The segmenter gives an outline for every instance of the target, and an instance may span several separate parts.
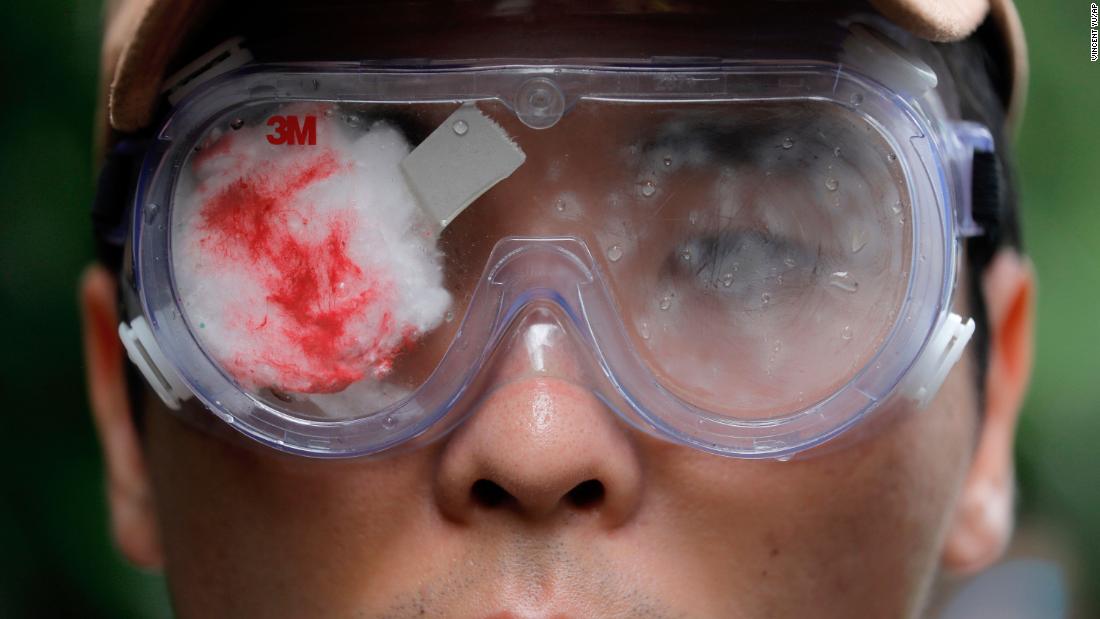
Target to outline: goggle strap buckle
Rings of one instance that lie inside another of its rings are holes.
[[[978,123],[969,121],[960,121],[953,124],[956,136],[961,146],[955,165],[957,169],[957,191],[959,207],[956,212],[958,235],[962,237],[971,237],[980,236],[985,233],[983,226],[974,220],[974,206],[976,201],[984,199],[982,195],[974,195],[978,192],[989,192],[998,188],[988,186],[989,174],[984,162],[991,158],[976,156],[980,154],[993,154],[995,149],[993,138],[988,128]]]
[[[165,80],[165,84],[161,91],[167,98],[170,105],[174,107],[185,96],[199,85],[217,76],[238,68],[252,61],[254,56],[244,45],[244,37],[237,36],[226,40],[184,67]]]
[[[972,318],[964,320],[959,314],[949,313],[936,330],[921,355],[914,364],[902,387],[902,394],[915,402],[918,408],[924,408],[940,389],[949,372],[959,360],[975,329],[975,324]]]
[[[147,382],[170,410],[179,410],[182,402],[191,398],[193,393],[163,354],[144,316],[137,316],[128,324],[122,321],[119,325],[119,335],[131,361],[141,371]]]

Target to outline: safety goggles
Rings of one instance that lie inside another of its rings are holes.
[[[628,424],[669,440],[727,456],[786,458],[835,437],[895,399],[920,408],[934,395],[971,335],[974,323],[950,312],[961,237],[979,232],[970,217],[970,178],[973,153],[993,148],[987,130],[946,117],[929,67],[863,26],[854,26],[840,60],[583,62],[556,64],[244,64],[191,88],[156,135],[142,168],[129,239],[134,298],[120,333],[131,358],[170,409],[193,397],[225,422],[258,441],[288,452],[327,457],[367,455],[440,436],[468,416],[495,385],[519,376],[553,376],[583,385]]]

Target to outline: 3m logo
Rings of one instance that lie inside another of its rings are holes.
[[[299,117],[294,115],[288,116],[276,115],[269,118],[266,124],[274,130],[266,135],[267,141],[274,145],[316,145],[316,116],[305,116],[303,122],[299,123]]]

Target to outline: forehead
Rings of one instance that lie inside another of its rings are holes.
[[[251,1],[227,3],[212,10],[202,27],[190,34],[175,62],[178,67],[230,36],[244,36],[256,56],[267,61],[290,60],[407,59],[482,59],[486,58],[547,59],[597,57],[648,58],[665,56],[803,58],[830,58],[838,52],[842,20],[855,14],[874,12],[861,1],[704,2],[698,1],[654,0],[503,0],[492,2],[454,2],[381,0],[259,3]]]

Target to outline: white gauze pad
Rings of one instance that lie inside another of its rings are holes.
[[[193,155],[176,191],[173,216],[173,255],[175,280],[187,318],[208,353],[243,387],[309,394],[335,393],[358,381],[382,382],[392,368],[394,357],[441,323],[451,300],[444,286],[435,233],[404,182],[398,165],[411,149],[401,132],[381,121],[365,130],[346,126],[329,106],[306,105],[281,109],[280,114],[316,119],[316,144],[270,144],[270,126],[247,126],[208,139],[203,150]]]

